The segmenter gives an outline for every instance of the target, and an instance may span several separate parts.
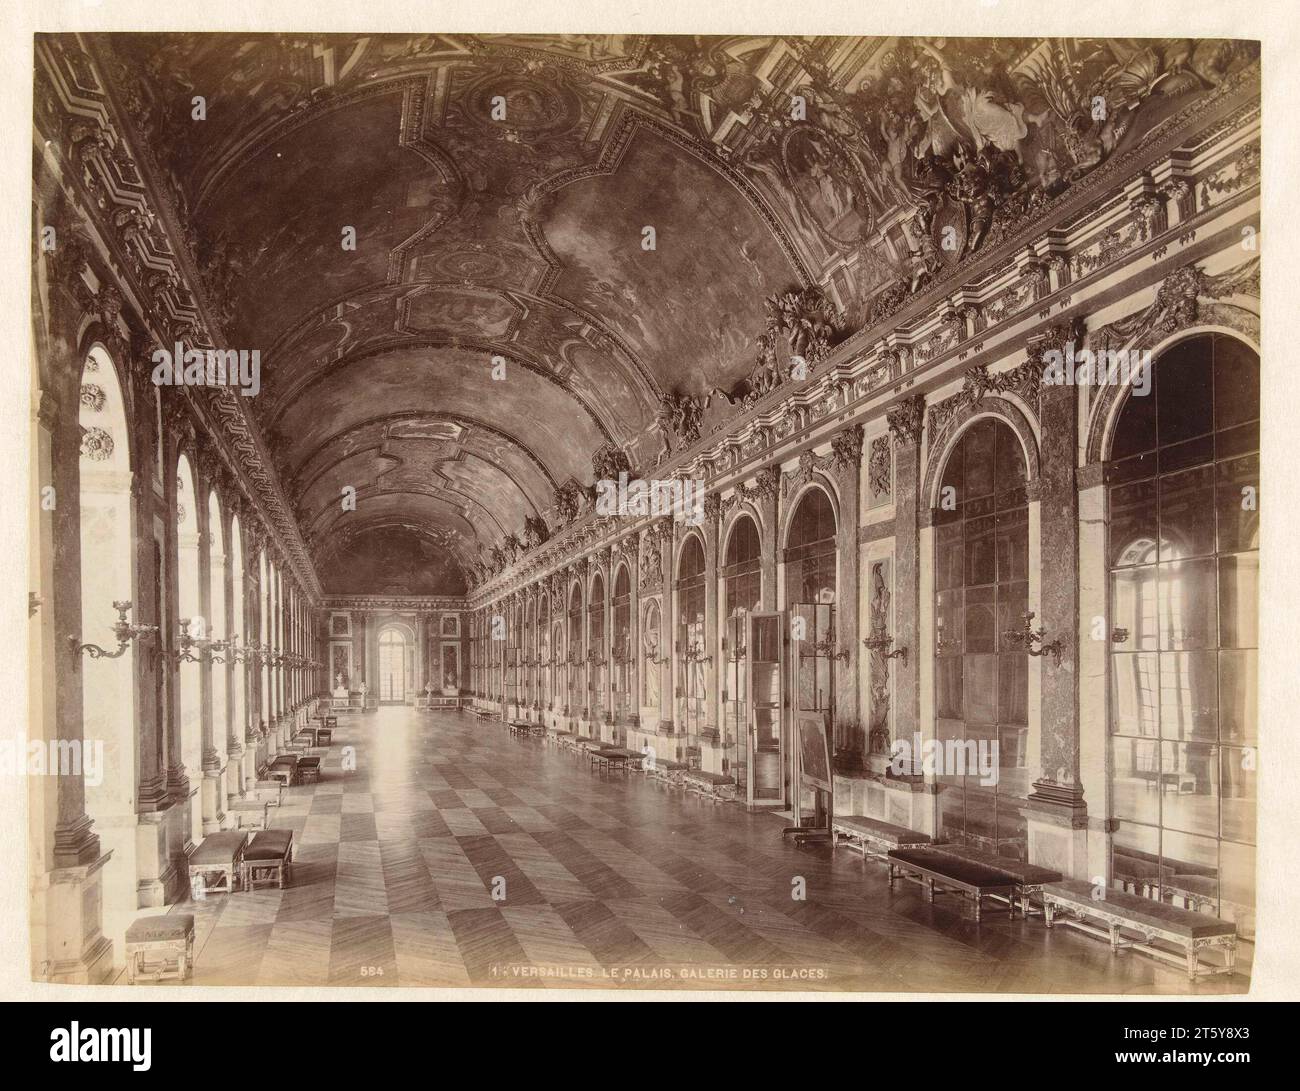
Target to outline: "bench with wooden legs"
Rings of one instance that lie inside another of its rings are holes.
[[[687,791],[706,796],[715,802],[727,802],[734,801],[736,796],[736,783],[735,778],[724,774],[708,772],[697,769],[689,769],[683,773],[682,783]]]
[[[651,778],[660,780],[674,787],[682,787],[684,783],[684,777],[689,770],[687,765],[682,762],[668,760],[656,757],[653,761],[648,759],[643,764],[643,769]]]
[[[1049,929],[1058,921],[1100,938],[1108,939],[1113,950],[1132,948],[1165,962],[1182,966],[1192,981],[1202,974],[1232,974],[1235,970],[1237,932],[1234,924],[1211,915],[1173,906],[1134,894],[1080,880],[1067,880],[1044,885],[1042,889],[1045,923]],[[1201,954],[1213,950],[1221,951],[1226,964],[1206,967],[1201,963]],[[1157,940],[1183,949],[1182,957],[1154,945]]]
[[[272,806],[280,806],[283,800],[285,784],[281,779],[273,779],[256,780],[253,794],[255,799],[260,802],[265,802]]]
[[[204,837],[201,843],[193,849],[186,861],[192,894],[197,881],[204,893],[231,893],[240,879],[242,859],[248,840],[248,834],[237,830],[215,832]]]
[[[273,805],[269,800],[257,799],[251,797],[232,800],[226,809],[234,815],[237,828],[265,829],[268,825],[269,808]]]
[[[950,856],[980,864],[1007,875],[1014,884],[1022,913],[1027,916],[1035,911],[1030,903],[1031,896],[1040,896],[1044,884],[1061,881],[1063,877],[1061,872],[1008,857],[952,844],[934,845],[935,850]]]
[[[1008,901],[1008,915],[1014,918],[1015,902],[1015,884],[1006,874],[983,865],[946,855],[932,847],[889,850],[886,858],[889,866],[889,884],[892,889],[897,874],[902,873],[915,878],[924,888],[927,902],[933,902],[937,887],[948,888],[969,896],[973,902],[976,922],[981,921],[982,899],[987,896],[1000,895]]]
[[[281,889],[291,877],[293,846],[293,833],[289,830],[271,829],[255,833],[242,855],[242,882],[245,890],[252,890],[257,882],[275,880]]]
[[[844,844],[859,850],[864,857],[884,860],[889,850],[930,844],[931,839],[927,834],[863,815],[841,815],[831,818],[832,839],[835,845]],[[869,847],[874,847],[876,851],[869,851]]]
[[[587,756],[590,764],[593,768],[608,769],[619,769],[625,773],[635,763],[639,764],[642,759],[643,755],[638,752],[623,748],[606,747],[597,749],[588,749]]]
[[[183,981],[188,979],[192,971],[195,929],[195,918],[192,914],[172,913],[147,916],[134,921],[127,930],[125,940],[125,952],[127,983],[132,985],[141,976],[157,981],[165,978]]]
[[[285,787],[292,787],[296,781],[296,774],[299,757],[295,754],[279,754],[273,761],[267,771],[267,778],[280,781]]]

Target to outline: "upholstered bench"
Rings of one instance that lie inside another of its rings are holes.
[[[704,795],[717,802],[735,801],[736,783],[734,777],[722,774],[702,771],[695,769],[685,771],[682,782],[687,791]]]
[[[590,765],[594,768],[609,769],[618,768],[625,772],[632,763],[639,763],[643,756],[638,752],[624,748],[614,747],[604,747],[597,749],[587,749],[587,755]]]
[[[316,747],[317,743],[317,734],[315,728],[308,726],[299,729],[293,740],[294,743],[300,743],[308,749],[312,749]]]
[[[1236,925],[1211,915],[1173,906],[1109,887],[1097,888],[1091,881],[1067,880],[1044,885],[1042,891],[1046,926],[1050,929],[1058,920],[1096,937],[1108,939],[1113,950],[1133,948],[1160,960],[1184,967],[1190,980],[1202,974],[1235,973]],[[1218,949],[1224,953],[1225,965],[1203,967],[1199,954],[1210,949]],[[1157,939],[1184,949],[1182,957],[1153,945]],[[1141,939],[1124,938],[1124,931],[1137,934]]]
[[[266,802],[271,806],[278,806],[282,803],[285,785],[280,779],[269,779],[255,781],[254,792],[257,800]]]
[[[557,747],[567,748],[571,747],[574,734],[571,732],[555,729],[550,729],[547,734],[548,741]]]
[[[192,971],[195,928],[195,917],[190,914],[175,913],[143,917],[132,923],[126,931],[125,948],[127,983],[134,984],[137,977],[150,977],[156,981],[164,978],[186,981]]]
[[[654,778],[677,787],[683,786],[685,776],[688,771],[688,767],[685,763],[659,758],[655,758],[653,762],[647,760],[643,762],[643,768]]]
[[[200,881],[205,893],[228,893],[234,890],[248,838],[246,833],[236,830],[211,833],[190,853],[187,864],[191,890],[196,879]]]
[[[296,769],[298,779],[300,784],[313,783],[318,783],[320,778],[321,760],[320,756],[311,755],[302,757],[298,761]]]
[[[589,751],[605,748],[605,744],[599,740],[588,736],[576,735],[574,741],[576,750],[580,753],[585,753]]]
[[[233,799],[228,805],[227,810],[234,815],[237,828],[244,828],[265,829],[268,824],[269,809],[273,804],[269,801],[250,798]]]
[[[901,872],[915,877],[925,889],[927,901],[933,903],[936,885],[956,890],[971,897],[974,905],[976,922],[981,920],[982,898],[991,895],[1000,895],[1009,902],[1009,916],[1014,916],[1014,900],[1015,884],[1005,872],[946,854],[933,847],[890,849],[886,858],[889,868],[889,884],[892,890],[897,873]]]
[[[886,853],[891,849],[930,844],[932,838],[921,832],[863,815],[841,815],[831,818],[832,839],[835,845],[844,844],[858,849],[865,858],[885,859]],[[880,851],[867,851],[871,845],[880,846]]]
[[[1006,874],[1015,884],[1022,913],[1028,916],[1031,910],[1030,895],[1040,895],[1044,884],[1061,881],[1063,877],[1059,871],[1023,862],[1012,858],[955,845],[942,844],[933,847],[937,851],[953,857],[974,862]]]
[[[291,877],[293,834],[291,830],[270,829],[255,833],[243,854],[243,887],[250,891],[258,881],[275,879],[282,889]]]
[[[296,772],[299,759],[296,754],[283,754],[276,757],[267,771],[268,778],[277,780],[286,786],[292,786],[296,778]]]

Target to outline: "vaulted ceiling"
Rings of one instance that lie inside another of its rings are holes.
[[[913,164],[952,153],[922,108],[926,92],[977,105],[952,133],[975,147],[1023,144],[1019,160],[1049,170],[1028,145],[1060,140],[1048,98],[1009,105],[1011,68],[1025,65],[1038,44],[1012,40],[926,47],[923,66],[882,39],[658,38],[618,35],[516,36],[204,35],[115,35],[114,47],[143,98],[132,109],[165,177],[230,346],[262,351],[262,390],[252,406],[327,592],[463,593],[493,546],[522,533],[527,519],[553,520],[557,488],[593,480],[592,454],[612,444],[638,469],[652,467],[664,444],[657,422],[663,396],[731,391],[753,371],[766,297],[820,283],[848,322],[861,324],[874,291],[908,277],[917,256],[891,209],[914,211],[925,184]],[[809,123],[789,124],[791,87],[825,92]],[[1096,69],[1128,65],[1138,46],[1090,46]],[[1142,104],[1172,61],[1156,53],[1131,101]],[[1211,85],[1216,71],[1204,56],[1179,92]],[[1108,154],[1127,134],[1108,134]]]

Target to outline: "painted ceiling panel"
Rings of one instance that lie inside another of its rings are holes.
[[[443,588],[485,578],[519,554],[518,536],[537,542],[571,516],[555,490],[590,484],[612,448],[641,474],[786,380],[791,351],[820,359],[847,333],[886,318],[937,278],[1015,232],[1020,223],[1255,61],[1255,46],[1220,40],[577,35],[138,34],[105,36],[125,104],[200,269],[205,301],[230,346],[263,350],[263,389],[252,408],[326,583],[359,587],[385,570],[360,561],[361,531],[396,571],[408,573],[428,549],[442,549]],[[321,518],[347,475],[370,510],[336,527]],[[381,550],[377,513],[408,529]],[[507,360],[507,381],[491,381],[492,356]],[[356,250],[343,247],[346,227],[356,229]]]
[[[796,283],[797,275],[765,224],[742,194],[696,157],[649,130],[639,130],[614,174],[584,179],[565,186],[554,195],[543,219],[547,240],[564,266],[555,288],[558,294],[614,325],[637,356],[649,363],[661,387],[701,394],[718,385],[730,386],[752,368],[756,335],[764,326],[763,299]],[[643,248],[646,227],[654,229],[654,249]]]

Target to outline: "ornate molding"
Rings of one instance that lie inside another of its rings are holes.
[[[1260,258],[1254,257],[1222,273],[1210,277],[1195,262],[1171,272],[1159,286],[1154,302],[1143,310],[1117,320],[1089,333],[1087,345],[1093,352],[1127,350],[1140,353],[1183,331],[1200,326],[1230,328],[1258,348],[1260,341],[1259,313],[1238,303],[1223,301],[1237,299],[1260,300]],[[1101,385],[1090,413],[1086,446],[1086,465],[1101,461],[1106,429],[1117,404],[1127,392],[1122,384]]]
[[[224,345],[224,337],[200,291],[197,267],[178,211],[167,194],[148,142],[140,139],[120,102],[129,106],[140,98],[128,71],[117,60],[107,39],[85,40],[75,35],[49,35],[37,40],[34,104],[37,126],[62,161],[64,183],[76,203],[86,210],[150,331],[164,344],[179,340],[196,349]],[[243,399],[229,388],[204,388],[202,400],[185,391],[184,399],[221,448],[222,457],[251,484],[263,516],[287,550],[299,582],[318,600],[321,593],[315,570],[256,426]],[[71,289],[83,308],[102,320],[114,354],[130,353],[133,344],[122,333],[123,293],[105,277],[98,293],[90,294],[82,276],[93,249],[74,229],[65,231],[53,262],[56,277]],[[100,75],[101,61],[117,81],[112,85]]]
[[[922,436],[924,420],[925,400],[923,395],[917,394],[906,398],[887,411],[886,416],[887,425],[896,445],[919,444]]]

